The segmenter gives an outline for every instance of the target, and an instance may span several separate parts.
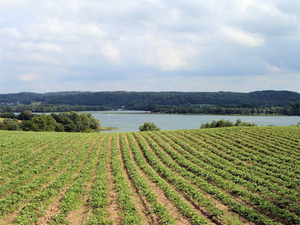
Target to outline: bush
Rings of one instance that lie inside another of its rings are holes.
[[[157,127],[154,123],[146,122],[138,128],[140,129],[138,130],[143,131],[158,131],[161,129]]]
[[[20,127],[20,125],[17,119],[5,118],[4,118],[3,122],[0,122],[0,129],[3,130],[18,130],[22,129]]]
[[[57,114],[53,113],[50,115],[42,114],[38,115],[34,114],[30,111],[22,111],[18,117],[18,119],[22,119],[22,121],[20,124],[17,119],[4,118],[2,123],[0,121],[0,130],[12,130],[35,131],[45,131],[68,132],[96,132],[100,131],[100,120],[96,119],[89,113],[85,113],[77,114],[76,112],[72,111],[68,113],[61,113]],[[5,116],[12,116],[13,114],[6,113]],[[1,114],[2,116],[5,114]]]
[[[239,119],[237,119],[235,124],[230,121],[229,120],[225,121],[222,119],[218,121],[217,122],[213,120],[212,123],[208,123],[204,124],[201,125],[201,128],[211,128],[224,127],[241,126],[257,126],[256,124],[252,123],[251,124],[249,123],[243,122]]]
[[[100,130],[100,122],[99,120],[94,118],[90,113],[85,113],[77,114],[76,112],[72,111],[68,113],[61,113],[57,114],[53,113],[51,115],[55,120],[57,122],[56,127],[56,131],[75,132],[92,132],[96,131],[96,132]]]
[[[56,125],[56,121],[50,116],[44,115],[46,114],[42,114],[40,115],[36,115],[32,117],[28,120],[23,120],[21,124],[21,128],[25,131],[55,131]]]

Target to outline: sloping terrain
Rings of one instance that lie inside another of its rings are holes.
[[[300,144],[300,127],[236,127],[231,128],[173,131],[100,134],[12,132],[0,131],[0,224],[300,224]]]

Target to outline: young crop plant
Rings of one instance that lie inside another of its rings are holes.
[[[121,208],[122,208],[122,216],[123,222],[121,223],[128,224],[139,224],[141,220],[141,216],[138,213],[137,209],[134,204],[130,196],[131,195],[129,186],[128,185],[125,180],[125,178],[122,170],[120,158],[120,153],[117,147],[117,136],[113,135],[112,139],[111,148],[111,166],[114,180],[118,194],[119,199]]]
[[[153,169],[147,165],[146,161],[139,151],[132,137],[129,136],[129,141],[132,147],[133,153],[136,161],[140,167],[152,180],[155,183],[161,188],[169,199],[175,204],[177,208],[181,211],[182,215],[191,220],[192,224],[208,224],[207,220],[204,218],[200,216],[194,211],[192,209],[190,205],[183,201],[181,199],[178,193],[168,185],[166,181],[159,176]],[[158,163],[157,158],[147,158],[146,154],[151,152],[146,150],[144,145],[144,147],[140,145],[141,149],[144,153],[146,157],[148,162],[155,168],[154,164],[155,165]],[[144,152],[144,150],[148,151]],[[136,135],[135,138],[137,137]]]
[[[106,135],[102,143],[101,150],[97,164],[96,173],[95,179],[92,186],[91,197],[89,200],[89,203],[92,208],[93,213],[92,214],[89,219],[87,223],[88,225],[99,224],[113,224],[113,221],[110,221],[106,219],[107,215],[106,212],[106,208],[108,205],[108,183],[107,170],[106,170],[108,162],[108,156],[107,158],[109,137],[110,136]]]
[[[120,145],[122,150],[123,158],[125,164],[130,176],[133,180],[136,186],[141,193],[146,199],[150,206],[152,211],[156,214],[159,219],[159,223],[166,224],[175,224],[175,222],[171,215],[169,215],[166,208],[161,204],[157,201],[157,197],[152,191],[150,186],[140,174],[139,174],[135,165],[132,161],[132,159],[130,155],[130,151],[127,144],[125,140],[125,136],[123,135],[121,136]]]
[[[0,224],[84,224],[88,225],[137,224],[196,224],[239,225],[243,224],[276,225],[284,224],[291,225],[300,224],[300,140],[300,127],[273,127],[234,127],[230,128],[121,133],[73,133],[0,131]]]

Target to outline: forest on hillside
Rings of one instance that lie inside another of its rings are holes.
[[[120,109],[127,110],[142,110],[157,113],[219,114],[266,115],[278,114],[283,115],[300,115],[300,94],[296,92],[284,91],[259,91],[247,93],[223,92],[135,92],[115,91],[113,92],[57,92],[40,94],[27,92],[12,94],[0,94],[0,112],[20,112],[24,110],[30,110],[36,112],[47,112],[78,111],[109,110],[116,110]]]

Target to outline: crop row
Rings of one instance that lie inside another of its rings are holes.
[[[289,176],[283,174],[284,172],[276,167],[276,173],[268,170],[264,170],[271,176],[267,176],[263,175],[259,177],[265,179],[266,179],[271,181],[276,184],[271,184],[267,182],[267,186],[270,188],[275,188],[275,190],[281,192],[282,190],[285,196],[289,191],[284,189],[289,188],[294,188],[297,186],[297,182],[298,181],[293,178],[294,174],[295,173],[289,172]],[[240,150],[234,146],[230,145],[230,140],[221,142],[217,140],[206,138],[206,142],[210,143],[210,147],[209,147],[212,152],[216,150],[213,149],[217,149],[227,153],[227,156],[222,156],[222,158],[234,158],[231,156],[236,156],[237,156],[237,152],[242,151]],[[267,166],[265,165],[253,165],[254,163],[250,165],[257,170],[263,171],[262,167]],[[234,159],[234,164],[240,166],[241,161],[237,161],[236,157]],[[256,183],[259,183],[260,185],[265,181],[261,180],[259,181],[255,178],[254,178]],[[249,168],[249,161],[245,161],[245,159],[244,158],[243,162],[247,162],[243,164],[247,164]],[[194,140],[198,141],[200,139],[196,137],[194,137],[193,141]],[[282,178],[280,179],[275,179],[277,178]],[[250,178],[251,179],[252,175]]]
[[[0,224],[7,224],[69,224],[73,222],[75,214],[79,213],[77,220],[89,225],[104,224],[177,224],[179,220],[192,224],[238,224],[252,222],[256,224],[300,224],[300,168],[299,127],[282,128],[278,127],[256,128],[238,128],[187,130],[181,131],[143,132],[104,134],[88,134],[0,132]]]
[[[18,224],[30,224],[38,222],[38,218],[43,215],[43,208],[50,204],[52,199],[55,199],[66,186],[72,181],[74,176],[80,169],[85,163],[86,159],[89,154],[89,146],[87,143],[91,144],[91,137],[80,149],[80,150],[74,159],[72,156],[70,164],[63,173],[59,176],[52,182],[44,188],[36,195],[30,201],[25,207],[24,206],[17,217],[16,216],[15,223]]]
[[[227,187],[226,185],[230,184],[228,181],[220,179],[216,175],[203,171],[198,167],[185,160],[173,151],[173,155],[170,151],[167,155],[163,150],[158,147],[151,146],[156,154],[151,153],[151,150],[144,147],[143,145],[144,152],[146,157],[151,157],[151,160],[156,160],[157,164],[160,166],[159,170],[166,169],[171,173],[172,171],[176,171],[190,182],[197,186],[199,188],[214,196],[224,204],[231,206],[233,211],[237,211],[243,215],[250,220],[254,220],[257,224],[265,224],[266,220],[269,224],[271,221],[267,219],[262,217],[258,212],[250,208],[244,206],[235,201],[233,197],[225,192],[222,191],[222,189]],[[163,161],[161,162],[157,161],[159,157]],[[168,165],[172,170],[167,168],[164,164]],[[142,140],[138,137],[137,138],[142,144]],[[151,141],[148,138],[147,141]]]
[[[281,179],[280,183],[286,184],[288,187],[293,179],[287,174],[282,174],[281,172],[286,173],[275,167],[271,167],[265,164],[258,163],[255,161],[249,161],[249,157],[244,157],[238,153],[243,151],[236,147],[229,144],[230,140],[228,140],[228,143],[224,142],[223,141],[223,145],[217,144],[214,142],[218,141],[203,135],[205,137],[200,138],[192,133],[187,134],[185,133],[179,134],[179,136],[182,136],[196,143],[201,146],[203,150],[209,154],[217,155],[220,159],[229,161],[233,163],[238,166],[242,165],[248,167],[250,171],[254,172],[255,171],[261,172],[267,174],[272,181],[273,177]],[[287,183],[283,181],[289,182]]]
[[[137,164],[145,174],[147,174],[152,181],[163,191],[168,199],[174,203],[181,213],[183,215],[190,220],[191,220],[192,224],[207,224],[207,220],[195,212],[190,205],[183,201],[179,194],[170,186],[166,180],[162,178],[155,168],[157,158],[152,160],[148,158],[145,159],[131,135],[128,135],[128,140],[135,160]],[[177,177],[172,174],[168,174],[170,179],[174,179]],[[143,147],[140,148],[143,150]],[[197,195],[201,195],[200,193]]]
[[[268,186],[271,183],[261,179],[261,181],[264,186],[255,183],[256,179],[260,179],[255,177],[254,178],[250,176],[242,171],[236,170],[234,165],[221,164],[217,162],[205,160],[201,160],[196,156],[200,156],[202,159],[206,157],[198,152],[195,148],[190,147],[188,151],[184,150],[181,146],[176,144],[173,142],[169,142],[173,149],[172,149],[161,140],[168,141],[171,140],[161,136],[162,140],[157,138],[154,134],[150,136],[169,153],[181,158],[177,159],[181,162],[184,160],[189,161],[195,165],[200,167],[202,172],[207,174],[211,173],[219,176],[219,178],[222,178],[228,181],[232,181],[231,186],[227,186],[233,189],[232,183],[239,184],[241,188],[247,189],[252,192],[248,192],[248,195],[259,193],[262,197],[276,199],[274,202],[279,204],[278,201],[282,199],[282,197],[273,192],[268,190]],[[288,201],[285,206],[293,211],[298,212],[299,206],[295,205],[294,201]],[[292,190],[285,190],[289,192]],[[180,145],[184,146],[183,144]]]
[[[75,159],[82,151],[81,147],[83,147],[85,140],[82,140],[74,145],[70,143],[64,146],[61,150],[65,151],[69,149],[71,150],[62,158],[60,158],[58,162],[56,161],[52,163],[54,163],[50,170],[48,170],[32,180],[29,184],[25,184],[13,190],[15,191],[0,201],[0,216],[11,212],[17,209],[21,204],[25,202],[29,203],[31,199],[32,199],[38,196],[42,189],[48,186],[62,174],[63,174],[66,169],[72,164]]]

